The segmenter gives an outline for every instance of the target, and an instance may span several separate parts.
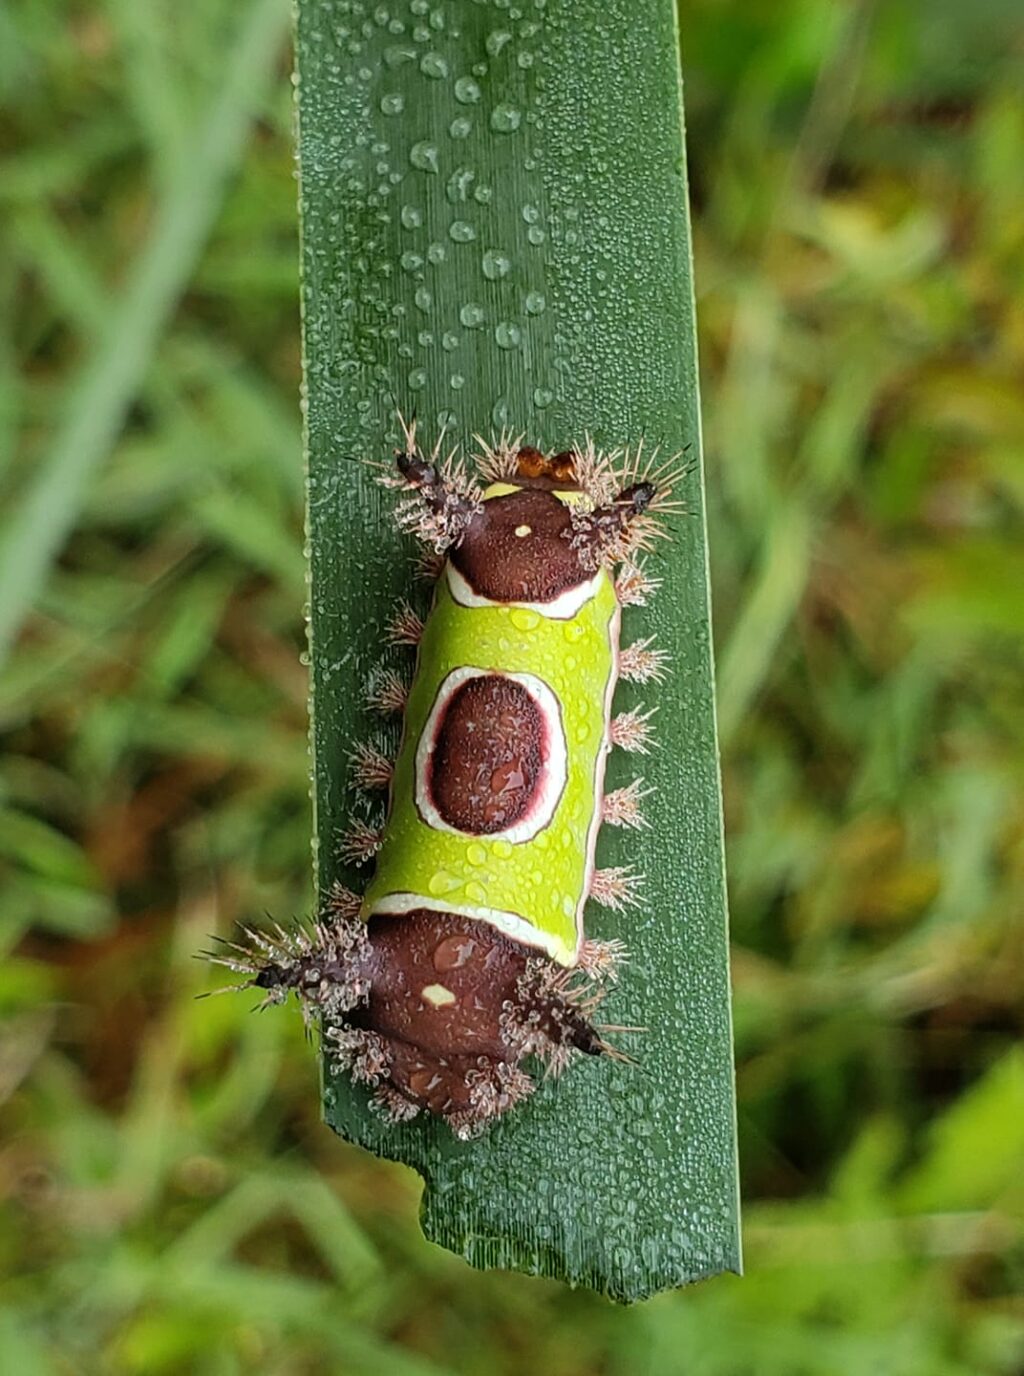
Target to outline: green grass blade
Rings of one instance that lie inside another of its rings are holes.
[[[624,937],[634,955],[606,1016],[648,1029],[635,1043],[640,1066],[583,1064],[473,1144],[458,1143],[437,1123],[385,1126],[348,1083],[329,1081],[324,1094],[329,1121],[346,1137],[415,1166],[427,1179],[422,1218],[427,1235],[475,1263],[541,1271],[627,1300],[739,1265],[733,1085],[721,824],[701,477],[697,377],[676,25],[672,0],[551,0],[515,9],[469,2],[407,6],[366,19],[344,0],[298,0],[299,109],[311,539],[315,786],[321,892],[345,874],[334,845],[352,804],[346,754],[371,727],[358,702],[365,674],[382,659],[381,626],[395,598],[411,589],[410,549],[394,534],[389,501],[361,460],[386,457],[397,435],[393,409],[415,410],[431,434],[446,420],[460,439],[509,424],[542,446],[562,447],[589,432],[606,445],[645,438],[690,451],[696,466],[686,494],[694,514],[678,519],[657,564],[665,583],[652,610],[626,617],[626,640],[656,632],[674,661],[672,677],[657,693],[661,746],[644,773],[656,787],[651,830],[638,839],[601,835],[601,863],[635,863],[647,874],[646,903],[638,917],[591,922],[599,935]],[[636,772],[613,760],[612,786]],[[623,704],[655,696],[619,691]]]
[[[0,558],[0,665],[44,582],[51,565],[79,513],[90,478],[115,441],[133,399],[144,378],[163,329],[190,277],[237,163],[252,116],[258,108],[286,31],[287,9],[282,0],[253,0],[242,22],[209,111],[194,130],[194,155],[183,165],[166,193],[151,235],[111,312],[103,339],[86,362],[69,399],[68,410],[29,490],[8,522]]]

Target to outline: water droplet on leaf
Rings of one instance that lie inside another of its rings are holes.
[[[480,100],[481,92],[479,85],[472,77],[464,76],[456,80],[454,87],[455,98],[462,104],[474,104]]]
[[[492,130],[499,133],[508,133],[515,132],[520,126],[522,116],[518,109],[505,103],[496,105],[492,112],[490,122]]]
[[[521,330],[514,322],[502,321],[495,328],[495,340],[499,347],[506,350],[512,350],[518,348],[521,342]]]
[[[420,70],[427,77],[433,79],[442,79],[448,77],[448,64],[443,56],[435,52],[427,52],[420,61]]]
[[[512,266],[511,260],[505,253],[494,249],[489,249],[484,253],[482,261],[482,270],[485,277],[493,281],[502,279],[508,274]]]
[[[409,156],[411,164],[418,169],[435,174],[438,172],[438,151],[436,145],[427,141],[421,141],[412,146]]]

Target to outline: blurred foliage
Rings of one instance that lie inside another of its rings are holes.
[[[309,898],[296,236],[285,5],[224,0],[26,0],[0,14],[0,445],[10,522],[48,573],[0,685],[8,749],[2,765],[0,1043],[0,1370],[22,1374],[424,1372],[722,1376],[1015,1376],[1024,1371],[1024,960],[1023,657],[1024,313],[1022,38],[1017,2],[683,0],[729,848],[748,1272],[623,1310],[550,1282],[472,1271],[419,1238],[416,1178],[337,1142],[318,1122],[316,1067],[296,1015],[249,1016],[243,1000],[193,1001],[211,982],[189,953],[241,916],[304,911]],[[243,155],[221,168],[210,120],[240,121],[256,111]],[[169,234],[193,184],[203,186],[209,235]],[[7,572],[0,602],[13,616],[34,591]],[[165,296],[139,290],[155,258]],[[269,34],[280,54],[273,70],[259,56]]]

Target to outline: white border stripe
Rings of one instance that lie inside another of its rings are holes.
[[[566,590],[557,597],[548,602],[493,601],[475,592],[470,584],[449,559],[446,566],[449,589],[455,602],[461,606],[474,609],[507,607],[529,609],[548,619],[555,620],[572,620],[586,603],[596,595],[600,572],[590,579]]]
[[[577,948],[574,954],[578,957],[579,947],[584,938],[584,910],[588,899],[596,865],[596,846],[603,819],[604,782],[607,758],[610,751],[610,725],[612,702],[618,678],[619,650],[621,619],[621,607],[617,602],[608,629],[609,640],[612,656],[612,663],[605,692],[603,739],[597,755],[594,777],[594,811],[591,819],[587,842],[583,890],[576,912]]]
[[[461,665],[452,670],[441,683],[421,734],[416,750],[414,799],[417,810],[426,824],[436,830],[486,841],[504,840],[514,844],[522,844],[532,839],[550,823],[564,790],[567,777],[567,747],[558,699],[550,687],[541,679],[530,673],[513,673]],[[498,677],[513,681],[524,687],[539,709],[544,726],[547,755],[543,757],[527,813],[512,826],[497,832],[471,832],[452,826],[441,816],[432,799],[429,784],[439,725],[456,692],[467,683],[479,677]]]
[[[436,897],[405,892],[395,892],[384,896],[375,901],[369,915],[404,915],[421,908],[467,917],[489,924],[520,943],[543,951],[561,963],[574,953],[557,938],[537,928],[517,913],[466,903],[454,903]]]

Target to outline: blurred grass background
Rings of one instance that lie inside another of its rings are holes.
[[[309,900],[296,224],[286,3],[276,0],[25,0],[0,12],[0,445],[7,498],[0,629],[16,639],[2,679],[0,1070],[0,1369],[5,1373],[548,1373],[557,1376],[1019,1376],[1024,1370],[1024,869],[1021,509],[1024,504],[1024,114],[1018,85],[1024,41],[1014,1],[682,0],[733,924],[740,1118],[748,1272],[623,1310],[550,1282],[473,1271],[419,1237],[416,1177],[340,1144],[319,1122],[317,1070],[295,1013],[249,1017],[246,999],[193,1001],[214,980],[189,954],[239,917],[304,912]]]

